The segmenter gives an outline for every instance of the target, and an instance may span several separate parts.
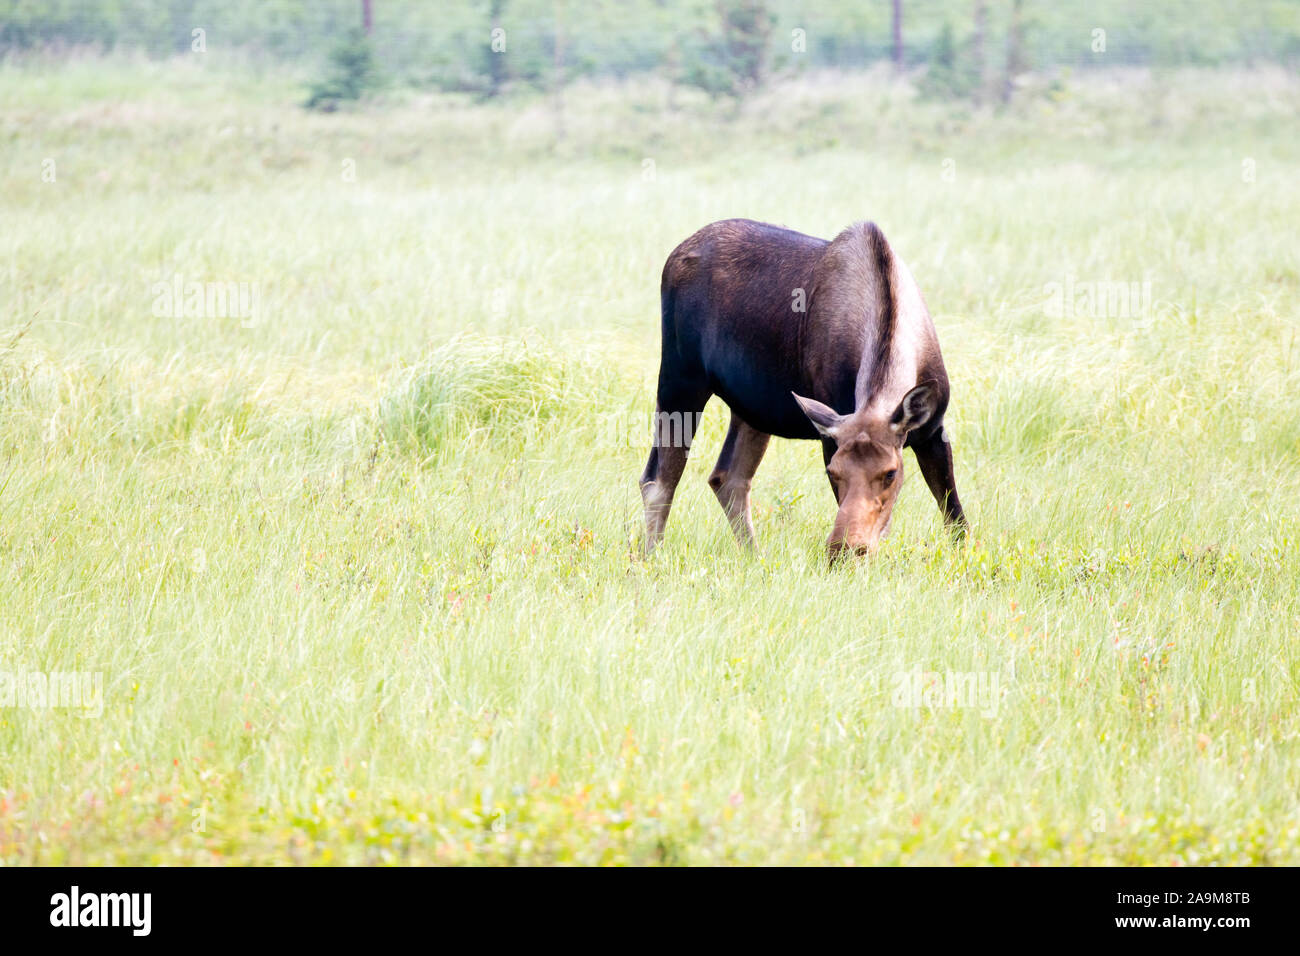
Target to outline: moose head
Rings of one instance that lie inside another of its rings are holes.
[[[835,450],[825,469],[839,506],[827,546],[831,562],[849,554],[865,555],[873,553],[886,535],[903,478],[902,450],[909,433],[927,424],[939,410],[939,390],[934,382],[926,381],[910,389],[887,417],[867,407],[843,416],[819,401],[794,395],[799,406],[823,438],[834,443]]]

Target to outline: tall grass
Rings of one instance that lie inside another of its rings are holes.
[[[1102,76],[994,113],[950,113],[883,77],[797,82],[730,120],[690,101],[664,113],[653,88],[577,88],[558,152],[533,107],[391,102],[354,115],[304,116],[282,78],[259,88],[212,70],[160,88],[132,76],[81,72],[41,76],[4,66],[0,121],[15,146],[0,155],[0,672],[101,674],[103,711],[0,706],[0,860],[18,863],[426,862],[1295,863],[1300,857],[1296,705],[1300,368],[1294,319],[1300,299],[1293,245],[1300,153],[1286,130],[1300,87],[1278,73]],[[774,442],[754,487],[760,555],[740,553],[704,480],[727,423],[713,402],[655,560],[639,560],[642,439],[607,422],[650,412],[658,353],[658,271],[674,244],[702,223],[741,214],[829,236],[857,217],[880,222],[927,292],[954,385],[949,422],[971,539],[951,543],[911,460],[891,537],[875,560],[828,571],[821,549],[834,509],[813,443]],[[177,273],[194,282],[255,281],[256,317],[157,315],[152,287]],[[1049,286],[1076,281],[1151,283],[1143,314],[1048,308]],[[943,696],[968,678],[983,696]]]
[[[448,447],[454,452],[480,433],[499,445],[515,445],[534,428],[545,427],[584,408],[593,415],[602,411],[601,400],[611,398],[608,373],[550,348],[527,345],[526,340],[459,336],[434,350],[427,358],[398,377],[381,401],[378,414],[380,435],[398,446],[429,454]]]

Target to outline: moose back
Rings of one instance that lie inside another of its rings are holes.
[[[719,458],[708,480],[741,543],[753,545],[750,485],[771,437],[821,440],[827,475],[839,506],[827,544],[829,557],[873,552],[887,532],[903,476],[902,448],[910,447],[947,523],[959,531],[966,527],[942,420],[949,401],[949,384],[933,323],[913,276],[874,223],[856,222],[830,241],[752,220],[732,219],[707,225],[680,244],[666,260],[661,281],[662,346],[652,447],[640,484],[645,508],[647,555],[660,543],[693,436],[693,426],[710,397],[717,394],[731,409],[730,424]]]

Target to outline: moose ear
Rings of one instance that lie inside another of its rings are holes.
[[[890,418],[889,427],[897,435],[903,436],[927,423],[937,413],[939,401],[939,393],[935,383],[928,381],[918,385],[905,394]]]
[[[821,402],[791,393],[802,410],[821,435],[830,438],[834,438],[832,431],[843,419],[843,417]]]

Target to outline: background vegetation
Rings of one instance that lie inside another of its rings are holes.
[[[840,0],[456,0],[432,4],[419,0],[371,0],[371,37],[379,60],[394,81],[432,89],[492,91],[505,84],[548,86],[582,76],[620,77],[663,70],[687,81],[721,73],[760,78],[766,73],[815,68],[861,68],[893,57],[893,3]],[[1163,66],[1295,62],[1300,56],[1300,6],[1291,0],[1266,0],[1236,5],[1187,0],[1093,0],[1087,3],[1058,3],[1041,0],[899,0],[903,63],[913,66],[928,63],[946,30],[954,44],[1002,67],[1014,39],[1018,66],[1045,69],[1119,64]],[[49,46],[141,51],[155,58],[190,52],[195,28],[203,28],[213,48],[238,49],[262,64],[321,63],[329,49],[362,24],[363,0],[0,0],[0,54]],[[487,42],[493,27],[504,29],[509,57],[494,56]],[[1092,50],[1092,30],[1107,31],[1104,55]],[[792,49],[792,30],[804,31],[807,51],[797,55]]]
[[[520,82],[499,96],[395,83],[331,114],[303,109],[326,59],[260,63],[208,36],[207,53],[24,51],[0,66],[0,672],[100,672],[104,712],[0,706],[0,859],[7,863],[792,862],[883,863],[1300,863],[1298,660],[1300,389],[1297,77],[1279,65],[1026,71],[1005,101],[927,92],[928,65],[776,74],[736,98],[676,82],[663,71],[573,79],[563,105]],[[760,558],[738,554],[704,479],[723,435],[725,409],[711,404],[661,552],[641,562],[639,493],[657,360],[659,267],[675,243],[706,222],[739,214],[829,236],[859,217],[879,221],[926,291],[954,384],[950,427],[972,540],[951,544],[911,461],[892,536],[876,560],[827,571],[822,550],[834,506],[812,443],[775,442],[755,486]],[[257,305],[247,316],[158,309],[158,283],[249,283]],[[953,675],[980,675],[997,690],[981,705],[899,701],[900,679],[933,689]],[[1052,302],[1065,283],[1150,283],[1145,308]],[[340,5],[234,4],[254,35],[259,18]],[[379,0],[373,42],[383,47],[395,7]],[[150,4],[100,4],[109,24]],[[647,48],[665,35],[647,18]]]

